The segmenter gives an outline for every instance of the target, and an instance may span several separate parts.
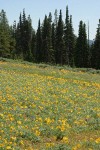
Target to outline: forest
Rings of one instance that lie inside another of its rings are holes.
[[[51,12],[47,15],[44,16],[44,20],[42,22],[39,18],[37,30],[35,30],[32,26],[32,20],[29,14],[28,17],[25,12],[25,9],[23,9],[22,13],[20,13],[18,22],[14,21],[13,25],[9,25],[9,22],[7,18],[6,12],[3,10],[0,11],[0,57],[6,58],[17,59],[21,59],[27,61],[38,63],[43,63],[65,65],[72,67],[85,68],[89,68],[100,69],[100,20],[98,17],[98,24],[96,32],[94,41],[90,46],[89,41],[89,27],[86,26],[86,23],[81,20],[80,19],[79,25],[78,36],[75,35],[74,32],[72,17],[73,16],[69,14],[69,10],[67,5],[66,8],[66,15],[64,21],[63,18],[62,11],[61,9],[58,13],[57,9],[55,10],[54,17]],[[88,34],[87,31],[87,27],[88,29]]]

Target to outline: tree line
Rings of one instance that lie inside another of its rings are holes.
[[[39,18],[37,30],[35,31],[32,26],[32,20],[30,16],[26,17],[25,8],[21,14],[20,12],[19,20],[17,24],[15,20],[12,26],[9,25],[5,10],[1,10],[0,15],[0,57],[3,57],[15,59],[21,59],[38,63],[47,63],[54,64],[67,65],[73,67],[83,67],[87,68],[91,67],[96,69],[100,69],[100,60],[99,62],[100,56],[100,18],[97,28],[96,35],[94,41],[90,47],[89,40],[89,32],[87,36],[86,28],[86,24],[81,20],[79,23],[79,28],[78,35],[77,37],[74,33],[72,18],[72,15],[69,15],[68,5],[66,8],[66,13],[65,20],[62,19],[62,10],[59,11],[59,15],[57,10],[56,9],[54,15],[54,19],[53,21],[51,12],[47,15],[45,15],[44,19],[41,24],[41,22]]]

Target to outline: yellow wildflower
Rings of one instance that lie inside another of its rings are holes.
[[[100,137],[95,140],[95,141],[97,144],[100,143]]]
[[[9,150],[11,149],[11,146],[7,146],[6,149]]]

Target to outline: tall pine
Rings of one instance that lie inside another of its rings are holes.
[[[62,17],[62,12],[60,9],[60,12],[58,22],[56,33],[56,63],[59,64],[63,65],[64,63],[64,40],[63,36],[64,28]]]
[[[28,16],[27,20],[26,17],[25,10],[23,10],[22,23],[22,40],[23,46],[22,44],[23,50],[23,54],[24,60],[32,61],[30,60],[32,60],[31,47],[32,33],[32,25],[30,16]]]
[[[46,62],[48,62],[48,52],[49,48],[48,43],[48,19],[46,14],[45,16],[42,27],[42,62],[48,63]]]
[[[11,39],[11,35],[10,28],[8,22],[7,15],[6,17],[6,12],[3,10],[1,10],[0,15],[0,56],[3,57],[10,57],[11,51],[10,47]]]
[[[41,26],[40,19],[39,19],[37,32],[36,35],[36,51],[35,56],[36,62],[40,63],[41,61],[42,63],[42,35]]]
[[[52,40],[52,15],[53,14],[49,13],[48,20],[48,43],[49,47],[48,56],[48,62],[50,63],[54,63],[55,60],[54,51]]]
[[[75,63],[76,67],[87,67],[88,63],[88,49],[87,38],[86,31],[86,27],[85,23],[82,22],[84,21],[80,21],[79,28],[79,32],[76,44],[75,57]]]
[[[72,21],[72,17],[70,14],[69,27],[69,38],[68,42],[69,40],[68,44],[69,48],[68,47],[69,51],[68,55],[69,59],[68,58],[69,61],[69,65],[73,67],[74,65],[74,57],[75,43],[75,37],[73,29]]]
[[[31,45],[32,37],[32,30],[33,32],[32,26],[32,22],[30,17],[29,15],[27,19],[26,17],[25,10],[23,10],[23,14],[21,15],[20,13],[19,22],[17,25],[16,36],[16,43],[17,53],[18,57],[19,57],[25,60],[32,61]]]
[[[68,5],[66,8],[66,16],[64,30],[64,35],[65,49],[64,51],[65,55],[65,64],[71,66],[75,65],[74,64],[74,52],[75,42],[75,38],[73,29],[72,20],[72,16],[71,14],[69,18],[69,14]]]
[[[22,34],[22,16],[20,12],[19,21],[16,26],[17,26],[16,29],[16,57],[18,58],[22,58],[23,60],[23,49],[22,45],[23,41]]]
[[[53,63],[54,61],[54,50],[52,44],[52,16],[50,12],[48,18],[45,14],[45,16],[42,27],[42,61],[46,63]]]
[[[97,30],[96,37],[94,42],[94,46],[92,48],[92,56],[91,60],[92,66],[93,68],[100,69],[100,20],[99,18],[99,22]]]
[[[54,13],[54,20],[52,24],[52,47],[54,54],[54,64],[56,60],[56,45],[57,47],[56,40],[56,36],[58,23],[58,17],[57,8]]]
[[[64,61],[65,59],[65,64],[69,65],[69,29],[70,31],[69,26],[70,22],[69,24],[70,20],[69,22],[69,14],[68,5],[66,8],[66,16],[65,20],[64,33],[64,39],[65,47],[65,51],[64,49],[65,56]]]

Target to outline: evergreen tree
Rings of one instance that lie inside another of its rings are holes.
[[[86,29],[86,25],[82,22],[84,21],[80,21],[79,28],[79,33],[76,44],[75,60],[76,67],[87,67],[88,61],[88,49],[87,40]]]
[[[24,60],[29,60],[30,62],[32,58],[31,51],[31,46],[32,34],[32,30],[31,19],[29,15],[27,20],[26,17],[25,10],[23,10],[22,25],[22,44],[23,54]]]
[[[10,33],[10,29],[7,18],[6,13],[4,10],[1,10],[0,15],[0,56],[3,57],[10,57],[10,51],[11,53],[10,48],[10,44],[11,40]]]
[[[64,61],[65,59],[65,64],[69,65],[69,32],[70,28],[69,30],[70,26],[69,28],[70,24],[69,18],[69,14],[68,5],[66,8],[66,16],[64,30],[64,39],[65,47],[65,51],[64,49],[65,56]]]
[[[23,52],[22,41],[23,43],[22,34],[22,16],[20,12],[20,14],[19,21],[16,28],[16,54],[17,58],[22,58],[23,60]]]
[[[74,56],[75,42],[75,37],[73,31],[72,21],[72,17],[70,14],[69,28],[69,38],[68,42],[69,48],[68,47],[69,51],[68,55],[69,59],[68,57],[69,63],[70,66],[74,66]]]
[[[31,49],[32,61],[37,62],[36,59],[36,34],[34,29],[33,28],[32,34],[31,47]]]
[[[41,26],[40,19],[39,19],[37,32],[36,35],[36,55],[35,53],[36,57],[36,62],[39,62],[37,63],[42,62],[42,37]]]
[[[10,57],[14,59],[15,58],[16,48],[16,22],[14,22],[13,28],[11,25],[10,30]]]
[[[56,45],[57,47],[56,42],[56,37],[57,31],[58,21],[58,17],[57,8],[54,13],[54,20],[52,24],[52,46],[54,53],[54,62],[55,64],[56,56]]]
[[[49,50],[48,43],[48,39],[47,41],[48,36],[47,38],[48,32],[48,27],[47,29],[48,25],[48,19],[46,15],[45,16],[42,27],[42,56],[41,54],[42,58],[42,62],[43,62],[47,63],[48,61],[48,48]]]
[[[32,61],[33,59],[32,52],[31,48],[33,47],[31,47],[32,41],[33,36],[35,36],[34,31],[32,27],[32,21],[30,17],[30,15],[29,15],[26,22],[26,35],[27,49],[27,60]],[[34,41],[34,48],[35,46],[35,39]]]
[[[91,67],[91,49],[89,39],[89,21],[88,24],[88,62],[87,67]]]
[[[23,10],[23,15],[20,14],[19,21],[18,26],[17,24],[16,39],[17,55],[24,59],[25,60],[32,61],[31,45],[32,37],[32,24],[30,16],[29,15],[27,19],[26,17],[25,10]]]
[[[65,64],[72,66],[74,65],[74,53],[75,41],[74,37],[76,37],[74,35],[72,22],[72,18],[71,14],[69,18],[69,14],[68,5],[66,8],[66,16],[64,30],[64,36],[65,48],[64,52],[65,54],[65,58],[64,58],[65,60]]]
[[[55,59],[53,46],[52,43],[52,17],[51,13],[49,13],[48,22],[48,47],[49,45],[48,54],[48,62],[53,63],[54,63]]]
[[[54,13],[54,22],[55,30],[57,28],[58,22],[58,17],[57,8]]]
[[[99,22],[97,30],[96,37],[94,42],[94,46],[92,48],[92,56],[91,60],[92,66],[93,68],[100,69],[100,20],[99,18]]]
[[[54,62],[54,51],[52,45],[52,24],[51,26],[52,20],[52,16],[50,12],[48,18],[45,14],[45,17],[42,28],[42,56],[43,60],[42,61],[47,63],[47,62],[51,63]]]
[[[60,10],[59,18],[57,27],[56,36],[56,63],[59,64],[63,65],[64,63],[64,44],[63,31],[63,26],[64,28],[63,24],[62,15],[62,11]]]
[[[55,64],[56,52],[56,29],[54,23],[52,23],[52,37],[51,35],[52,42],[52,46],[54,57],[54,62]]]

